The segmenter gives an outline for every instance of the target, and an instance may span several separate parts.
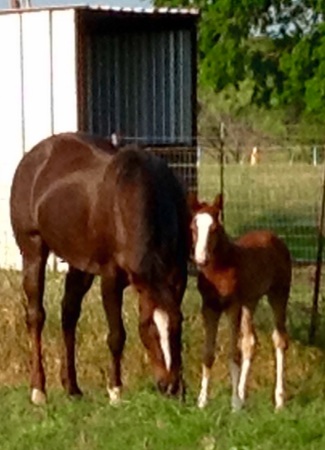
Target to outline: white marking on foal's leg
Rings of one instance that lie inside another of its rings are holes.
[[[111,388],[108,386],[107,387],[107,391],[109,396],[110,402],[110,404],[115,406],[119,404],[121,401],[121,387],[119,386],[115,386]]]
[[[232,385],[232,399],[231,404],[233,411],[237,411],[241,409],[242,407],[242,402],[238,395],[238,386],[240,374],[240,366],[234,361],[232,359],[229,363],[229,367]]]
[[[206,262],[207,250],[207,244],[210,226],[212,225],[213,219],[210,214],[206,213],[198,213],[195,220],[197,229],[197,241],[195,246],[194,255],[195,263],[202,264]]]
[[[211,370],[204,365],[202,367],[202,373],[201,388],[197,403],[198,407],[202,409],[203,408],[207,405],[208,399],[208,389],[210,377]]]
[[[285,388],[284,384],[285,354],[285,345],[282,341],[282,339],[280,334],[276,329],[273,333],[272,338],[274,343],[276,356],[276,375],[275,398],[275,403],[276,409],[280,409],[284,406]]]
[[[166,369],[169,371],[171,367],[171,356],[169,338],[169,319],[168,314],[164,311],[160,309],[156,308],[153,314],[153,320],[157,328],[159,334],[160,340],[160,344],[162,352],[164,357]]]
[[[238,394],[239,398],[243,404],[245,400],[246,392],[246,385],[249,371],[251,364],[251,359],[249,358],[245,358],[242,363],[241,369],[239,382],[238,385]]]
[[[33,388],[31,394],[31,402],[36,405],[39,406],[46,404],[47,399],[46,398],[46,394],[40,390],[36,388]]]
[[[276,363],[277,371],[276,378],[275,399],[275,403],[276,409],[281,409],[284,405],[284,350],[281,348],[277,348],[276,351]]]

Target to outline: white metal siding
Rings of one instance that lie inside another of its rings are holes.
[[[12,235],[9,217],[9,192],[13,172],[22,154],[22,111],[21,78],[20,27],[20,22],[19,15],[15,14],[0,16],[0,62],[1,66],[0,73],[0,267],[17,263],[19,263],[19,258],[17,261],[17,249],[13,240]]]
[[[64,131],[76,131],[78,126],[77,95],[76,72],[76,66],[75,17],[75,10],[64,11],[57,11],[52,13],[52,42],[53,86],[53,130],[55,134]]]
[[[24,152],[29,150],[39,141],[54,132],[71,131],[77,130],[77,103],[75,27],[75,9],[65,10],[44,10],[0,15],[0,183],[0,267],[21,268],[21,259],[12,234],[9,216],[9,197],[12,178],[16,167]]]

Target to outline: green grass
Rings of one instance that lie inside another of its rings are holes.
[[[0,432],[2,440],[1,448],[5,450],[20,449],[104,449],[119,450],[128,448],[136,450],[145,449],[163,450],[168,449],[201,450],[250,449],[315,449],[324,448],[325,438],[323,427],[325,416],[323,393],[310,403],[301,396],[292,401],[286,410],[277,414],[272,412],[268,394],[264,391],[257,393],[251,401],[247,410],[234,414],[229,412],[227,392],[222,393],[202,412],[192,404],[182,405],[170,400],[163,399],[147,390],[141,390],[134,394],[127,395],[123,404],[116,408],[108,405],[106,398],[96,391],[79,401],[70,401],[57,392],[52,393],[49,404],[43,408],[32,407],[26,400],[23,389],[2,389],[0,391],[2,402],[0,413]]]
[[[138,336],[137,327],[137,301],[131,291],[127,292],[124,307],[124,318],[128,336],[123,364],[124,391],[123,402],[119,407],[110,407],[105,389],[108,355],[105,339],[107,329],[100,302],[98,282],[85,299],[78,332],[78,376],[85,396],[80,400],[71,400],[65,396],[59,382],[60,327],[59,308],[63,276],[48,274],[46,297],[47,320],[44,332],[44,351],[49,401],[45,407],[35,407],[29,403],[28,376],[28,346],[19,272],[0,272],[0,335],[2,344],[0,348],[0,425],[1,449],[117,449],[200,449],[204,450],[265,449],[317,449],[325,447],[325,433],[323,425],[325,417],[324,350],[324,324],[321,320],[316,346],[307,346],[311,294],[313,285],[311,268],[295,269],[288,321],[291,343],[288,353],[287,375],[288,401],[286,409],[280,413],[273,412],[272,396],[274,376],[274,364],[270,337],[272,322],[266,302],[262,301],[256,316],[259,343],[249,382],[247,408],[239,413],[232,413],[230,407],[230,386],[227,361],[228,333],[226,320],[221,321],[218,345],[219,357],[214,366],[209,405],[204,411],[198,410],[195,404],[200,382],[200,359],[203,336],[200,314],[200,300],[191,277],[183,304],[184,320],[183,332],[185,377],[188,389],[185,403],[163,398],[155,391],[149,365]],[[321,313],[325,307],[321,302]]]

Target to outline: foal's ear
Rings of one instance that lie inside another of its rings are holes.
[[[217,194],[214,200],[213,205],[217,210],[222,211],[223,209],[223,196],[220,192],[220,194]]]
[[[187,199],[187,203],[190,211],[193,212],[197,211],[199,209],[200,205],[199,201],[198,200],[197,193],[193,191],[190,191],[188,194]]]

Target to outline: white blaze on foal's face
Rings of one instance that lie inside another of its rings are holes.
[[[171,356],[169,338],[169,319],[168,314],[164,311],[160,309],[156,308],[153,314],[153,320],[157,328],[159,334],[160,342],[161,349],[163,354],[166,368],[169,371],[171,367]]]
[[[195,262],[199,264],[204,264],[207,259],[207,253],[208,239],[211,225],[213,224],[213,218],[209,213],[205,212],[203,213],[198,213],[195,217],[194,221],[195,221],[197,237],[195,244],[194,255]]]

